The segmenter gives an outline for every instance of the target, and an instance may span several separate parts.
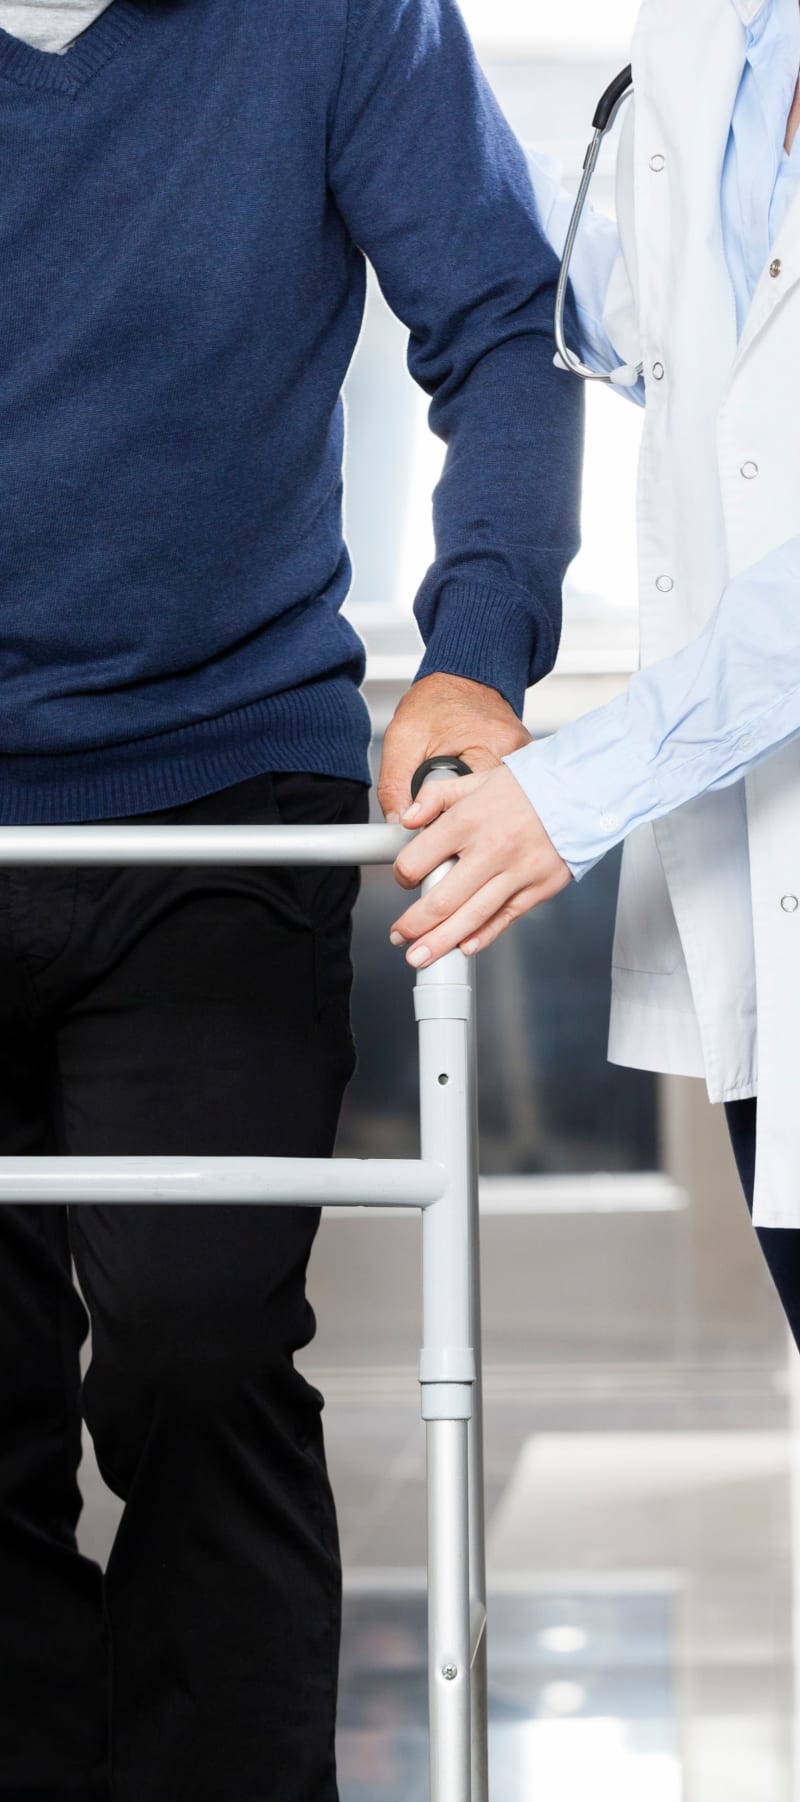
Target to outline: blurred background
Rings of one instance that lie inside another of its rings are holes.
[[[747,1219],[719,1111],[709,1109],[701,1084],[613,1069],[606,1062],[610,955],[618,864],[612,857],[480,959],[479,988],[493,1802],[722,1802],[794,1802],[795,1570],[800,1549],[797,1364]],[[424,1437],[415,1375],[419,1340],[419,1225],[416,1218],[332,1212],[323,1222],[309,1283],[320,1331],[301,1364],[326,1394],[329,1459],[340,1510],[346,1606],[339,1746],[342,1802],[426,1802]],[[383,729],[414,672],[420,648],[410,606],[431,552],[430,497],[442,457],[405,366],[406,338],[372,282],[364,332],[348,385],[347,525],[355,572],[350,614],[367,642],[376,763]],[[567,581],[564,641],[556,672],[530,696],[529,727],[540,734],[617,694],[636,665],[634,482],[640,417],[636,408],[595,387],[589,394],[583,547]],[[567,186],[576,187],[597,98],[628,57],[637,0],[464,0],[463,9],[488,76],[520,138],[559,157]],[[388,871],[366,873],[357,927],[355,1017],[362,1062],[348,1102],[339,1149],[349,1155],[417,1155],[416,1039],[408,974],[386,941],[397,903]],[[115,1505],[96,1479],[88,1449],[83,1543],[102,1557],[115,1527]],[[613,142],[602,163],[595,203],[613,211]]]

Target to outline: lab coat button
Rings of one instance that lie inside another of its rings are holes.
[[[753,480],[759,474],[758,465],[752,461],[747,461],[742,465],[740,473],[747,480]]]
[[[657,173],[662,172],[665,166],[665,158],[661,153],[653,155],[650,159],[649,167],[652,171]]]
[[[793,895],[784,895],[781,900],[781,908],[788,913],[793,913],[797,911],[799,905],[797,896]]]
[[[741,753],[749,753],[753,747],[753,739],[749,734],[745,734],[740,738],[738,747]]]
[[[674,587],[674,581],[669,575],[661,575],[656,580],[656,586],[658,591],[665,594],[671,592]]]
[[[600,825],[603,830],[609,832],[613,832],[619,827],[619,820],[617,815],[612,812],[607,812],[602,815],[600,819]]]
[[[653,364],[652,372],[655,380],[660,381],[664,378],[665,370],[663,363],[658,361]]]
[[[782,261],[777,258],[771,262],[769,271],[770,275],[773,279],[777,279],[782,274]]]

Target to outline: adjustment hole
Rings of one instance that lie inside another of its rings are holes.
[[[447,1073],[443,1073],[438,1076],[438,1081],[441,1086],[446,1086],[449,1081],[449,1077]]]

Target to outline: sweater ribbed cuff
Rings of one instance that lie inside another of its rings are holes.
[[[470,679],[499,691],[521,718],[537,642],[537,623],[517,596],[478,583],[454,582],[445,585],[438,600],[434,626],[415,680],[438,672]]]

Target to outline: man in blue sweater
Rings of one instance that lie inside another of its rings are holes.
[[[580,396],[551,367],[552,258],[539,232],[522,157],[476,66],[454,0],[23,0],[0,11],[0,824],[131,819],[183,824],[365,818],[369,722],[360,696],[363,650],[341,612],[351,573],[341,531],[342,385],[361,325],[367,256],[410,333],[410,370],[432,398],[432,425],[449,447],[436,502],[437,556],[416,603],[426,655],[387,739],[381,794],[387,814],[403,811],[414,766],[440,749],[485,766],[522,743],[523,688],[553,665],[563,572],[575,549]],[[334,1731],[340,1598],[337,1533],[320,1428],[321,1396],[296,1373],[291,1354],[314,1333],[304,1276],[318,1217],[298,1209],[0,1209],[0,1802],[109,1802],[227,1802],[336,1802]],[[351,1062],[349,932],[356,879],[345,871],[0,869],[0,1147],[5,1154],[330,1154]],[[126,1507],[105,1577],[75,1546],[82,1409],[105,1477]],[[88,1315],[70,1279],[72,1256],[92,1323],[93,1361],[81,1396],[78,1359]]]

